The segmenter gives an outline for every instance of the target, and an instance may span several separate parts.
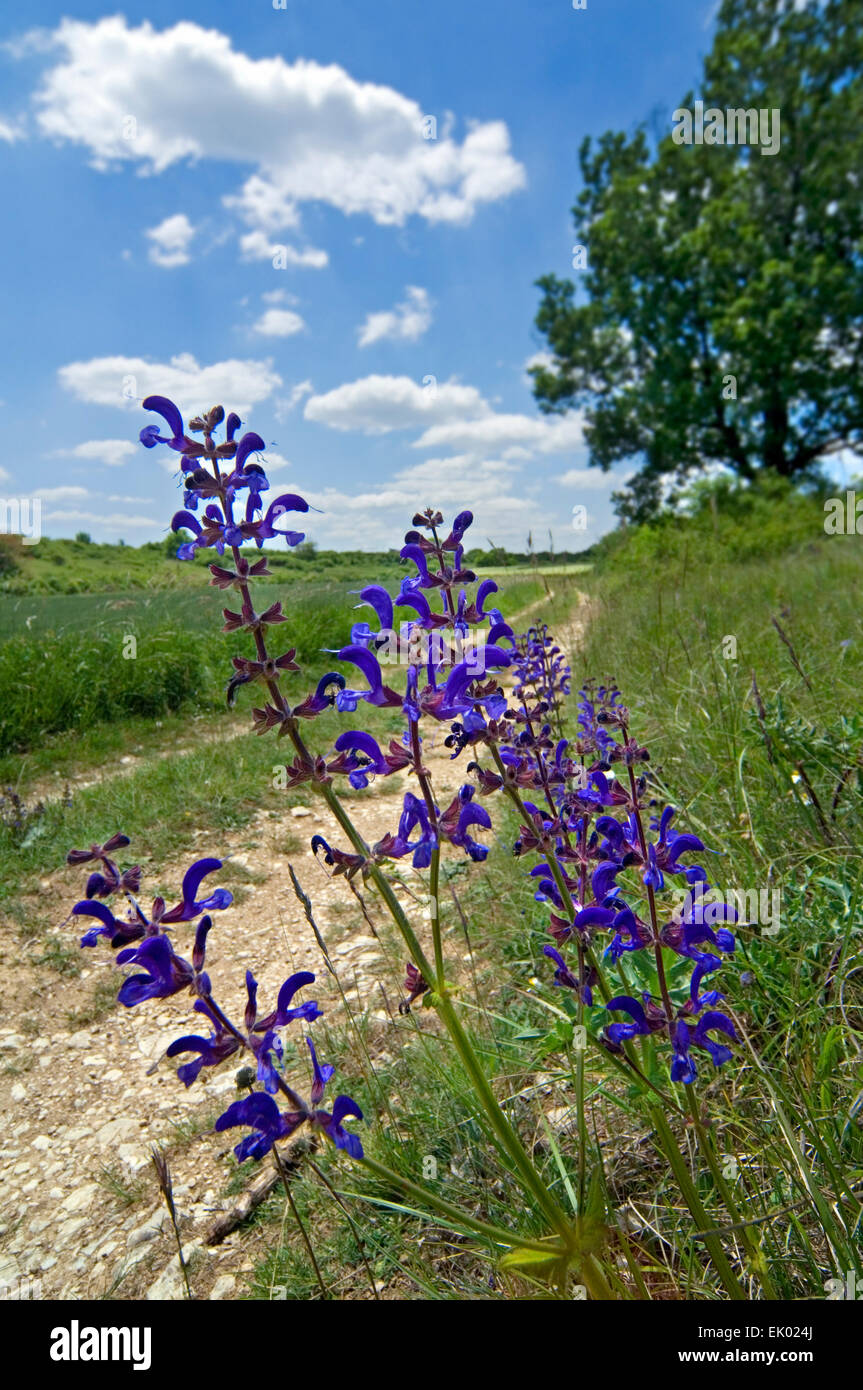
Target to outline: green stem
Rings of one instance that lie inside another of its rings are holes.
[[[509,1249],[526,1249],[546,1255],[550,1259],[571,1260],[574,1253],[571,1236],[560,1245],[527,1238],[467,1215],[463,1210],[365,1155],[361,1163],[370,1171],[394,1184],[450,1218],[457,1227],[466,1227]],[[586,1255],[580,1262],[578,1273],[593,1300],[612,1301],[613,1295],[600,1264],[593,1255]]]
[[[683,1086],[689,1111],[698,1140],[699,1148],[709,1167],[717,1189],[730,1216],[732,1225],[739,1227],[742,1241],[746,1248],[751,1268],[759,1282],[767,1299],[775,1300],[779,1297],[772,1282],[763,1252],[749,1227],[743,1223],[729,1186],[722,1172],[722,1167],[718,1160],[712,1136],[701,1121],[694,1084]]]
[[[323,1279],[310,1238],[302,1221],[291,1191],[290,1183],[275,1144],[272,1151],[285,1193],[311,1262],[317,1282],[324,1300],[329,1300],[329,1294]]]
[[[730,1297],[736,1301],[746,1301],[746,1295],[733,1271],[717,1236],[710,1233],[711,1225],[684,1160],[660,1107],[650,1107],[650,1113],[663,1151],[667,1157],[681,1192],[699,1231],[719,1277]]]
[[[510,1160],[551,1224],[569,1245],[572,1239],[572,1231],[565,1214],[549,1192],[530,1160],[517,1134],[503,1113],[444,986],[434,992],[437,1010],[448,1031],[493,1129]],[[371,864],[370,872],[415,963],[427,981],[436,977],[401,906],[385,876],[377,865]],[[328,804],[358,853],[368,854],[368,849],[330,784],[322,784],[321,789]],[[301,755],[309,756],[301,738],[293,729],[291,735]]]
[[[435,972],[438,991],[446,988],[440,917],[439,890],[440,858],[440,848],[439,843],[432,853],[430,865],[429,887],[431,924],[432,930],[435,961]]]
[[[438,1012],[447,1029],[494,1131],[516,1170],[552,1226],[562,1237],[567,1248],[572,1248],[573,1233],[565,1214],[549,1192],[530,1160],[517,1134],[503,1113],[467,1035],[448,996],[444,978],[439,922],[434,916],[436,969],[433,971],[394,891],[377,864],[370,863],[369,872],[403,938],[414,963],[421,971],[426,981],[437,980],[436,1001]],[[333,814],[357,852],[370,860],[369,848],[356,828],[330,783],[316,782]],[[314,762],[275,680],[266,683],[276,705],[286,717],[284,725],[301,760],[311,768]],[[259,658],[263,660],[266,655],[266,646],[259,626],[254,633]],[[432,796],[415,752],[418,774],[427,801]],[[248,585],[244,582],[240,587],[244,600],[251,607]],[[239,562],[239,551],[233,547],[235,562]]]
[[[511,1249],[523,1248],[562,1258],[567,1255],[567,1247],[529,1238],[469,1215],[462,1209],[366,1155],[361,1160],[367,1169],[410,1194],[449,1218],[460,1227],[465,1227],[492,1240],[497,1244]]]
[[[344,1214],[356,1241],[359,1252],[373,1296],[375,1301],[381,1301],[375,1280],[365,1252],[365,1243],[346,1205],[321,1169],[309,1158],[308,1163],[316,1175],[334,1199]]]

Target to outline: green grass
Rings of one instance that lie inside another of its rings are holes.
[[[183,601],[204,589],[210,578],[206,566],[220,558],[212,551],[198,552],[191,561],[176,561],[177,538],[167,534],[164,540],[135,546],[44,538],[35,545],[23,545],[16,536],[0,536],[0,591],[9,597],[4,609],[36,615],[34,622],[49,614],[49,626],[55,626],[55,615],[73,615],[77,605],[61,602],[65,599],[91,598],[90,610],[135,597],[156,604],[156,612]],[[269,587],[340,585],[347,589],[374,582],[388,583],[396,589],[406,569],[397,552],[330,552],[303,545],[293,550],[268,548],[262,553],[251,547],[243,551],[253,560],[266,556],[272,577],[259,582]],[[530,565],[502,553],[502,563],[513,573],[532,574]],[[543,561],[540,567],[550,573],[577,572],[582,566]],[[502,567],[486,558],[479,564],[483,576]],[[1,639],[6,627],[0,627]]]
[[[11,753],[33,753],[55,736],[133,720],[150,721],[180,711],[211,711],[221,708],[233,654],[252,652],[247,634],[223,634],[221,609],[234,602],[207,585],[204,571],[197,567],[198,588],[176,593],[81,594],[15,597],[0,607],[0,758]],[[349,641],[352,623],[372,612],[353,608],[362,580],[308,578],[288,585],[272,583],[257,590],[261,607],[280,599],[288,622],[270,630],[270,649],[279,652],[292,645],[307,672],[310,687],[334,662],[331,654]],[[544,596],[549,582],[533,576],[503,582],[508,613]],[[6,781],[18,784],[14,764],[4,773]],[[393,581],[385,570],[373,577]]]
[[[207,564],[219,559],[214,552],[197,553],[191,561],[178,562],[175,557],[179,540],[167,533],[163,541],[133,546],[44,538],[34,545],[25,545],[15,536],[0,537],[0,592],[21,596],[76,596],[127,591],[176,594],[190,588],[197,589],[208,581]],[[332,579],[354,580],[363,575],[366,583],[382,572],[398,572],[398,552],[318,552],[303,545],[294,551],[267,549],[266,555],[274,583],[315,582],[322,574]],[[259,559],[261,554],[253,547],[246,550],[250,558]]]
[[[584,581],[592,600],[592,617],[576,674],[618,679],[638,734],[651,748],[653,766],[691,819],[720,839],[741,873],[791,872],[810,863],[825,867],[839,860],[856,874],[860,867],[861,801],[856,777],[844,785],[834,812],[831,808],[841,778],[863,749],[863,731],[852,722],[859,715],[863,660],[863,619],[858,600],[863,573],[863,551],[852,537],[821,538],[817,544],[759,560],[697,568],[680,560],[657,566],[634,586],[622,568],[609,579]],[[804,783],[793,776],[800,765],[827,822],[823,827]],[[761,721],[752,685],[754,675],[767,718]]]

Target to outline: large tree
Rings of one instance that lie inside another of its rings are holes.
[[[535,397],[546,412],[583,408],[591,463],[605,469],[624,459],[641,464],[628,514],[651,509],[663,476],[722,462],[749,480],[762,468],[794,478],[832,451],[863,442],[863,2],[856,0],[723,0],[701,90],[704,110],[778,109],[781,143],[775,153],[762,153],[757,144],[705,143],[723,129],[713,121],[703,143],[676,143],[687,134],[682,116],[651,144],[643,126],[631,137],[611,132],[580,146],[583,189],[573,209],[576,244],[585,247],[587,264],[577,283],[548,274],[537,282],[544,293],[536,321],[552,352],[552,364],[533,368]],[[679,107],[694,112],[696,94],[688,93]]]

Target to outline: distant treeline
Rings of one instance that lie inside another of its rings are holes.
[[[93,542],[85,532],[68,539],[43,538],[35,544],[23,544],[20,536],[0,534],[0,591],[9,594],[52,594],[95,593],[118,590],[173,588],[201,583],[197,571],[220,557],[212,550],[200,550],[189,563],[176,560],[177,548],[192,536],[182,532],[138,545]],[[260,553],[253,545],[242,549],[249,558],[265,555],[274,578],[283,581],[295,578],[308,581],[319,575],[328,581],[343,577],[363,583],[400,574],[404,566],[396,548],[378,552],[318,549],[315,543],[307,540],[292,550],[269,548]],[[589,551],[576,556],[569,552],[516,553],[499,548],[468,551],[465,563],[485,569],[518,567],[530,564],[564,563],[589,557]]]

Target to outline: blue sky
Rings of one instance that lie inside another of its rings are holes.
[[[533,325],[540,273],[571,274],[571,206],[578,189],[578,149],[583,136],[655,119],[668,129],[671,112],[698,79],[712,36],[713,0],[592,0],[579,12],[566,0],[363,0],[289,0],[277,11],[270,0],[129,4],[122,9],[74,2],[38,6],[39,29],[5,26],[0,61],[0,154],[6,215],[0,225],[6,324],[1,416],[6,440],[0,486],[4,497],[42,497],[43,533],[139,543],[163,535],[180,500],[170,461],[136,446],[144,394],[171,394],[188,413],[221,402],[267,439],[272,486],[302,492],[321,512],[309,517],[308,532],[322,546],[376,548],[397,545],[416,505],[475,510],[474,539],[524,548],[529,528],[538,546],[582,548],[612,524],[608,495],[621,480],[587,470],[579,417],[543,418],[533,402],[524,366],[542,347]],[[573,505],[587,506],[588,531],[572,531]]]

